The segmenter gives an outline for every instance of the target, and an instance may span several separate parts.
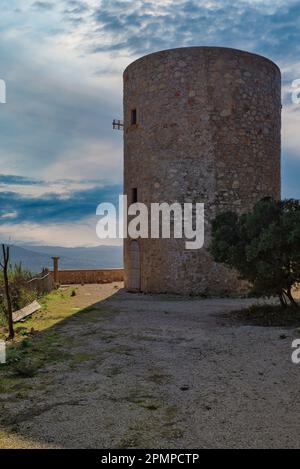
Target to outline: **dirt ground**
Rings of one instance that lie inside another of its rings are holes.
[[[174,296],[131,294],[124,292],[121,284],[79,286],[74,297],[63,300],[72,312],[68,317],[40,332],[32,351],[42,347],[44,338],[56,350],[32,377],[4,377],[0,403],[1,407],[0,448],[44,448],[237,448],[299,448],[299,412],[300,366],[291,362],[292,340],[300,337],[300,330],[235,324],[225,318],[224,313],[251,305],[255,300],[221,299],[181,299]]]

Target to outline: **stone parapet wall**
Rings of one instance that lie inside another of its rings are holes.
[[[76,270],[78,269],[59,270],[58,274],[59,280],[59,284],[96,284],[118,282],[123,281],[124,277],[124,268],[114,269],[88,269]],[[51,273],[53,274],[53,270]]]

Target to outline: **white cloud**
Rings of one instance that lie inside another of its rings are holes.
[[[0,225],[0,237],[3,242],[9,242],[13,244],[24,244],[28,243],[35,244],[42,244],[54,246],[73,247],[86,246],[113,245],[122,246],[122,240],[111,240],[113,239],[100,240],[96,234],[96,224],[100,217],[91,217],[91,218],[83,223],[68,223],[41,225],[34,223],[21,223],[17,225],[12,224]]]
[[[299,159],[300,161],[300,134],[299,130],[300,126],[300,105],[290,105],[283,108],[282,117],[282,140],[283,154],[286,150],[290,155]]]
[[[112,129],[110,120],[107,123],[108,128],[107,132],[112,134],[111,140],[91,141],[82,143],[78,142],[78,146],[62,154],[60,159],[40,172],[44,178],[57,179],[62,177],[71,178],[76,180],[85,179],[90,179],[102,181],[105,180],[111,183],[118,183],[122,180],[123,164],[122,133]]]
[[[9,191],[17,193],[23,196],[34,198],[38,198],[45,195],[50,193],[54,193],[59,196],[71,196],[74,191],[82,191],[94,188],[100,186],[99,182],[93,182],[66,180],[62,180],[60,181],[49,181],[42,184],[24,184],[26,185],[18,184],[0,184],[0,193]]]
[[[48,181],[47,185],[21,185],[0,186],[0,191],[11,190],[25,196],[39,198],[49,191],[66,197],[74,191],[92,189],[95,183],[81,180],[95,180],[118,183],[122,180],[123,163],[122,132],[112,131],[111,119],[122,118],[122,72],[129,63],[143,54],[164,48],[193,45],[221,45],[254,51],[275,59],[281,67],[283,74],[283,94],[282,131],[283,155],[287,153],[300,161],[300,109],[289,101],[290,85],[293,79],[300,77],[298,34],[299,10],[295,0],[242,0],[235,2],[228,0],[135,0],[115,1],[83,0],[84,8],[73,12],[65,0],[56,0],[55,7],[47,12],[31,7],[34,0],[1,0],[1,19],[4,25],[1,38],[3,79],[7,78],[8,102],[3,109],[0,125],[2,130],[0,154],[2,166],[7,174],[34,176]],[[95,234],[96,219],[92,218],[86,223],[40,225],[35,223],[8,224],[0,226],[0,234],[29,242],[68,245],[100,244]],[[7,223],[15,216],[13,209],[6,210]],[[60,179],[73,179],[65,183]]]
[[[8,212],[1,215],[0,218],[5,219],[12,219],[16,217],[17,216],[17,212],[15,211],[13,212]]]

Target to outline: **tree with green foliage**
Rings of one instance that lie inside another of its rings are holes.
[[[210,250],[216,262],[220,262],[231,268],[237,270],[241,277],[252,284],[254,293],[269,296],[278,295],[282,305],[290,304],[297,305],[292,294],[292,289],[300,280],[300,202],[294,199],[278,201],[266,197],[256,204],[253,211],[239,216],[235,213],[229,212],[219,214],[212,223],[212,241]]]

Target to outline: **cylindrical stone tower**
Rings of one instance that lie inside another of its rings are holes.
[[[221,211],[233,210],[239,213],[250,210],[257,201],[266,196],[280,197],[280,170],[281,78],[279,68],[272,62],[262,56],[228,48],[210,47],[193,47],[168,50],[151,54],[141,58],[129,65],[124,72],[124,185],[129,204],[137,201],[145,203],[150,209],[151,202],[203,202],[205,206],[205,247],[199,250],[186,250],[185,239],[125,239],[124,259],[125,263],[125,287],[148,292],[163,292],[185,294],[221,295],[239,291],[241,285],[235,273],[213,262],[207,251],[210,241],[210,221]]]

